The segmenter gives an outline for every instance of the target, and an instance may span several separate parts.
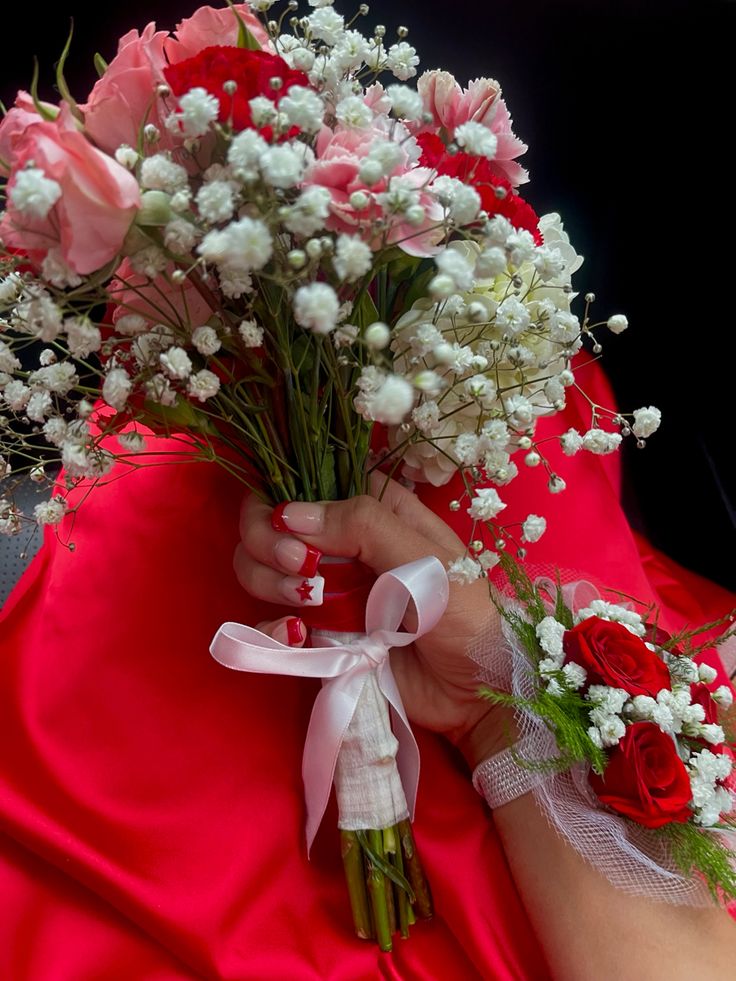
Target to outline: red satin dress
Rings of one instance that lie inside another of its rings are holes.
[[[231,566],[242,489],[213,464],[144,468],[97,490],[82,507],[70,536],[76,547],[72,553],[51,534],[0,613],[0,978],[10,981],[366,981],[379,978],[407,981],[533,981],[549,977],[544,957],[519,899],[489,812],[454,750],[434,734],[416,730],[423,762],[414,830],[435,897],[436,915],[388,954],[354,937],[339,855],[334,804],[328,811],[309,862],[305,853],[300,757],[317,682],[230,672],[211,659],[207,647],[221,621],[259,622],[272,613],[238,587]],[[535,470],[510,488],[510,521],[542,509],[550,528],[533,552],[534,563],[553,563],[664,606],[663,625],[671,629],[719,616],[733,605],[733,596],[672,564],[631,531],[619,505],[619,466],[615,458],[580,454],[558,466],[569,482],[566,493],[542,497],[544,474]],[[588,428],[584,404],[572,398],[564,416],[544,426]],[[447,519],[452,488],[423,489],[423,499]],[[588,391],[606,405],[613,400],[596,368],[586,370]]]

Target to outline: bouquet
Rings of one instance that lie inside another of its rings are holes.
[[[581,264],[558,215],[538,216],[517,190],[528,178],[517,158],[524,152],[497,81],[480,77],[464,88],[444,70],[416,75],[419,58],[403,26],[392,41],[382,25],[361,34],[364,5],[347,22],[328,0],[311,0],[306,15],[290,0],[276,14],[272,0],[201,8],[169,34],[151,25],[123,36],[112,62],[96,57],[99,79],[84,102],[76,101],[63,78],[68,42],[57,68],[58,105],[38,99],[37,76],[0,123],[0,169],[5,181],[0,226],[0,533],[19,536],[30,523],[58,527],[79,507],[69,495],[146,464],[150,435],[164,433],[182,442],[170,461],[193,458],[216,464],[269,503],[339,499],[365,493],[372,473],[441,485],[460,473],[464,491],[449,507],[466,509],[475,523],[465,551],[446,570],[450,579],[466,582],[486,576],[509,550],[522,557],[547,527],[544,516],[531,513],[520,526],[503,524],[504,488],[528,469],[544,468],[550,493],[564,492],[565,480],[548,461],[536,421],[563,408],[588,338],[597,357],[603,329],[618,334],[629,325],[622,314],[595,321],[589,293],[580,316],[572,312],[572,276]],[[315,834],[334,769],[341,784],[351,783],[350,743],[359,756],[366,728],[377,727],[385,775],[377,781],[398,804],[389,818],[340,819],[356,929],[389,949],[395,928],[405,936],[415,911],[430,916],[431,903],[408,823],[413,794],[404,802],[387,705],[399,730],[408,730],[386,659],[388,646],[409,642],[397,619],[379,616],[388,592],[416,600],[406,572],[372,588],[367,631],[361,617],[369,583],[359,569],[341,569],[310,553],[291,597],[307,608],[336,597],[312,623],[320,645],[307,672],[335,680],[329,648],[349,654],[353,713],[341,729],[331,769],[323,773],[316,750],[305,753],[305,772],[319,771],[308,836]],[[622,415],[591,401],[590,427],[559,434],[564,453],[613,453],[627,435],[643,444],[661,422],[653,406]],[[231,629],[219,633],[212,652],[249,670],[281,669],[263,639]],[[445,573],[428,563],[417,572],[436,598],[425,620],[441,615]],[[26,516],[15,502],[14,489],[28,476],[49,494]],[[360,597],[358,617],[344,615],[348,595]],[[248,642],[261,660],[232,653]]]
[[[500,776],[499,766],[514,761],[506,773],[506,786],[496,790],[508,800],[531,787],[551,823],[565,839],[619,888],[663,901],[700,905],[710,898],[725,904],[736,899],[736,782],[734,778],[734,735],[727,727],[734,694],[730,685],[717,684],[718,671],[697,657],[715,644],[712,639],[696,643],[698,637],[729,624],[715,643],[722,644],[736,633],[735,611],[718,621],[670,635],[659,626],[657,608],[623,600],[620,595],[606,601],[590,583],[561,584],[541,575],[534,583],[526,571],[509,556],[504,557],[505,586],[495,596],[505,624],[505,645],[482,658],[487,685],[482,694],[493,703],[515,708],[521,737],[515,745],[479,768],[492,783]]]

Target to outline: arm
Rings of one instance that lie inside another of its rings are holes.
[[[730,976],[736,954],[736,926],[724,911],[657,903],[619,891],[560,838],[539,810],[532,795],[527,794],[497,809],[493,814],[512,872],[555,976],[570,981],[645,978],[649,981]],[[290,503],[283,512],[284,530],[273,530],[270,509],[249,497],[242,511],[241,536],[234,563],[239,580],[250,593],[267,601],[284,603],[283,577],[296,574],[303,563],[307,544],[325,554],[359,558],[377,573],[428,554],[435,554],[444,562],[461,554],[462,544],[444,523],[399,486],[392,483],[381,504],[369,497],[325,504]],[[447,612],[438,626],[411,649],[394,652],[392,664],[408,714],[416,722],[446,736],[462,751],[471,769],[506,746],[509,716],[477,700],[477,666],[464,655],[480,624],[487,621],[490,603],[484,583],[452,587]]]

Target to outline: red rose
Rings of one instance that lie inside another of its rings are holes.
[[[226,46],[213,46],[204,49],[195,56],[165,68],[164,75],[174,94],[180,97],[194,87],[202,87],[219,100],[220,106],[219,120],[223,123],[232,117],[234,130],[241,130],[252,126],[249,101],[258,96],[264,96],[274,101],[287,94],[291,85],[308,86],[309,82],[305,73],[291,69],[282,58],[264,51],[256,51]],[[237,82],[236,93],[232,96],[223,91],[223,85],[230,80]],[[281,86],[276,90],[270,85],[273,78],[281,79]]]
[[[664,733],[654,723],[640,722],[627,726],[625,737],[610,753],[608,764],[602,777],[591,773],[590,783],[599,800],[612,809],[649,828],[656,828],[668,823],[686,823],[693,814],[688,805],[692,796],[690,782],[686,768],[678,755],[672,738]]]
[[[526,229],[533,235],[537,245],[541,245],[543,240],[538,227],[539,220],[533,208],[522,198],[513,192],[512,185],[504,178],[492,173],[491,163],[485,158],[481,158],[462,152],[449,154],[441,138],[437,134],[425,133],[416,137],[422,151],[420,164],[437,170],[438,174],[456,178],[473,186],[481,198],[481,206],[490,216],[503,215],[516,230]]]
[[[718,717],[719,715],[717,703],[713,700],[710,687],[703,683],[698,683],[690,686],[691,696],[691,703],[702,706],[705,713],[704,724],[718,723]]]
[[[586,685],[601,684],[626,690],[631,696],[644,695],[655,697],[661,689],[671,689],[670,672],[658,655],[648,649],[643,641],[619,623],[606,621],[594,616],[586,619],[563,634],[563,647],[566,655],[565,662],[572,661],[582,666],[587,672]]]

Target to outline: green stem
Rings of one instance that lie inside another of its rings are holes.
[[[405,890],[397,888],[398,912],[398,919],[401,936],[405,939],[409,937],[409,933],[411,904],[408,896]],[[404,875],[404,866],[402,849],[399,844],[394,850],[391,856],[392,862],[400,874]],[[390,829],[394,842],[397,842],[398,830],[398,825]]]
[[[362,850],[354,832],[341,830],[341,847],[342,857],[347,883],[356,935],[363,939],[371,939],[373,935],[365,878]]]
[[[392,950],[392,938],[386,894],[385,877],[382,871],[369,858],[368,891],[370,896],[377,941],[381,950],[388,953]],[[381,831],[371,830],[367,832],[369,841],[372,848],[379,857],[383,859],[383,840]]]
[[[410,822],[407,818],[398,825],[407,876],[416,896],[416,912],[423,918],[431,918],[434,913],[430,888],[417,853]]]

